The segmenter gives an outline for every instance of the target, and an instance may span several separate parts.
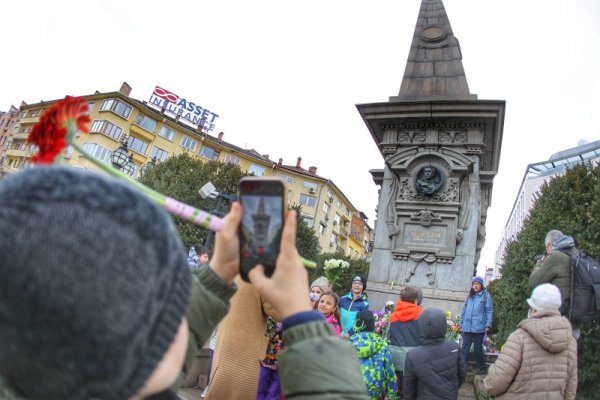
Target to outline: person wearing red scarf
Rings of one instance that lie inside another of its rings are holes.
[[[407,352],[420,344],[420,339],[418,323],[418,319],[422,312],[422,308],[418,303],[419,293],[417,289],[413,287],[407,286],[400,292],[400,299],[390,317],[390,326],[389,330],[390,350],[392,354],[398,382],[398,394],[401,394],[401,386],[403,374],[405,357]]]

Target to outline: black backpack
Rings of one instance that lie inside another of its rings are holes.
[[[562,306],[566,306],[566,310],[561,309],[564,315],[574,322],[587,322],[595,319],[600,318],[600,264],[593,258],[584,251],[580,251],[578,255],[572,253],[568,251],[560,250],[571,257],[571,294],[569,304]]]

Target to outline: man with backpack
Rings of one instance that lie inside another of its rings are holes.
[[[570,254],[579,255],[579,251],[575,246],[575,241],[571,236],[565,235],[560,230],[552,230],[547,233],[545,239],[546,255],[537,263],[532,272],[529,279],[529,289],[531,290],[541,284],[545,283],[549,283],[557,286],[560,292],[562,300],[562,304],[560,308],[561,314],[567,316],[571,299],[571,286],[572,262]],[[580,331],[573,325],[573,336],[578,340]]]

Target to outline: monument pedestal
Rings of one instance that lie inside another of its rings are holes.
[[[435,307],[445,311],[450,311],[453,317],[459,315],[465,300],[469,292],[467,291],[424,288],[420,288],[423,294],[422,308]],[[400,297],[400,290],[405,286],[391,283],[387,284],[375,282],[369,282],[367,291],[369,304],[371,309],[376,310],[382,307],[374,306],[372,304],[384,304],[391,299],[396,304]]]

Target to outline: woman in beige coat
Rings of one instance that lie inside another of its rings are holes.
[[[256,289],[250,284],[245,282],[238,276],[235,280],[238,290],[231,300],[231,307],[229,312],[219,325],[215,349],[211,371],[210,384],[205,398],[209,400],[231,399],[252,400],[256,398],[258,383],[260,361],[264,358],[267,347],[268,337],[265,335],[268,315],[279,321],[280,317],[268,303],[264,302]]]
[[[530,400],[543,399],[575,399],[577,384],[577,344],[572,335],[571,325],[568,320],[560,315],[559,309],[562,301],[559,289],[553,284],[541,284],[533,290],[531,298],[527,300],[530,308],[529,317],[521,322],[516,330],[510,335],[497,360],[490,368],[483,385],[489,394],[496,395],[498,399],[526,399]]]

